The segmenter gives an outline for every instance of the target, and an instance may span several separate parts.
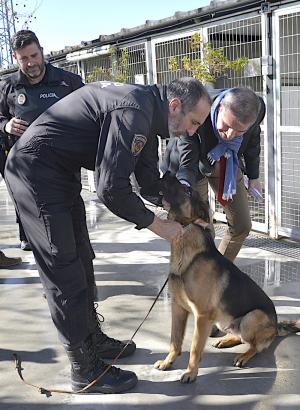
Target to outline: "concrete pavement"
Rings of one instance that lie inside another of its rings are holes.
[[[118,395],[78,395],[54,394],[48,398],[22,383],[17,376],[12,359],[12,352],[20,353],[23,361],[24,377],[33,383],[47,387],[68,388],[69,366],[49,314],[46,300],[42,296],[42,290],[32,253],[19,250],[17,238],[17,229],[13,207],[2,180],[0,184],[0,248],[9,256],[22,256],[24,263],[14,268],[0,270],[0,410],[7,410],[97,410],[157,410],[195,409],[216,410],[289,410],[300,409],[300,350],[299,335],[293,335],[286,338],[278,338],[267,351],[255,357],[245,369],[237,369],[231,366],[236,353],[245,350],[245,345],[220,351],[211,346],[211,338],[207,343],[196,382],[189,385],[180,384],[179,379],[187,364],[193,325],[192,320],[189,321],[182,354],[170,371],[161,372],[153,368],[153,362],[164,357],[168,349],[170,334],[170,299],[165,289],[150,316],[134,339],[138,347],[135,355],[118,361],[121,367],[135,371],[139,378],[139,383],[131,392]],[[92,243],[96,253],[95,268],[99,300],[99,309],[105,318],[104,329],[109,335],[118,338],[130,338],[146,314],[168,274],[169,245],[147,230],[138,231],[130,224],[114,216],[97,200],[95,195],[84,191],[84,195],[87,211],[87,219]],[[237,262],[271,295],[281,318],[300,317],[300,261],[294,256],[248,246],[243,248]]]

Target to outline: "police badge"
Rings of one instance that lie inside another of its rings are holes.
[[[24,105],[26,101],[26,95],[22,93],[20,93],[17,98],[17,101],[19,105]]]
[[[139,134],[135,134],[133,140],[132,139],[131,151],[135,157],[136,156],[139,155],[145,145],[147,141],[147,138],[143,135]]]

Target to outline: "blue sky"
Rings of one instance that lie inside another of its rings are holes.
[[[70,46],[78,44],[82,41],[87,41],[95,39],[101,34],[110,34],[118,32],[122,28],[129,28],[144,24],[146,20],[156,20],[172,16],[177,11],[187,11],[209,5],[210,0],[116,0],[109,1],[98,0],[24,0],[13,2],[19,4],[14,8],[20,17],[20,21],[24,21],[25,17],[31,12],[36,9],[30,28],[31,30],[35,31],[40,40],[46,54],[52,51],[56,51],[62,49],[66,46]],[[21,29],[18,25],[16,29]]]

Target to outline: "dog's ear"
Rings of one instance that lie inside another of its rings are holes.
[[[166,184],[171,184],[172,186],[175,185],[175,186],[179,184],[179,182],[177,178],[175,177],[177,176],[171,175],[172,174],[168,171],[163,175],[162,180],[166,186]]]
[[[170,175],[172,174],[168,171],[167,171],[160,180],[159,184],[160,188],[160,192],[161,191],[163,195],[167,193],[172,194],[173,192],[173,196],[181,185],[176,176]]]

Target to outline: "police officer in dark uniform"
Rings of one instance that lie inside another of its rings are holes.
[[[158,134],[163,138],[174,135],[192,135],[204,121],[210,110],[210,99],[204,87],[192,77],[173,81],[168,87],[155,85],[149,86],[101,82],[89,84],[61,100],[46,111],[32,124],[11,150],[7,160],[6,169],[7,184],[29,238],[46,294],[52,318],[70,360],[72,387],[76,390],[86,385],[108,366],[101,359],[115,357],[124,344],[108,337],[102,332],[93,309],[93,269],[90,244],[87,231],[84,205],[80,195],[81,185],[78,175],[81,167],[96,171],[96,181],[97,195],[114,214],[135,224],[137,229],[147,228],[171,242],[182,230],[181,225],[174,221],[162,220],[153,214],[133,191],[129,176],[134,172],[143,195],[158,196]],[[136,384],[137,378],[134,373],[113,367],[89,390],[94,392],[115,393],[127,390]],[[133,342],[127,346],[126,355],[133,353],[135,346]]]
[[[19,71],[11,75],[0,82],[0,154],[1,168],[3,168],[7,153],[11,147],[33,121],[44,111],[59,100],[84,85],[81,80],[80,76],[56,67],[44,61],[43,50],[36,36],[32,31],[26,30],[21,30],[14,35],[11,42],[15,58],[19,67]],[[24,250],[30,250],[30,246],[28,242],[23,228],[17,217],[19,224],[21,247]]]

